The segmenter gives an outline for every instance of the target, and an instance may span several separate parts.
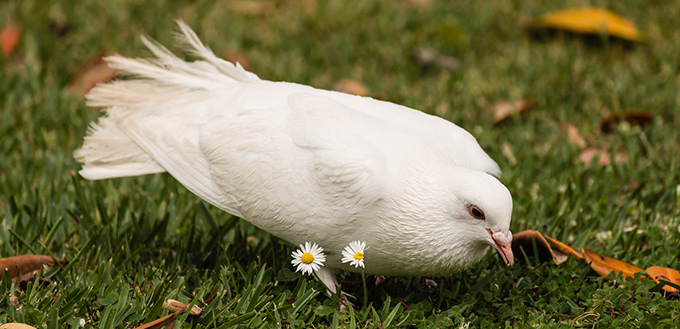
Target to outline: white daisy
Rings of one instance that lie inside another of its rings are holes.
[[[352,241],[342,252],[342,262],[347,263],[349,262],[351,266],[355,266],[356,268],[360,267],[365,268],[364,259],[364,252],[366,248],[366,243],[359,241]]]
[[[305,245],[299,245],[300,248],[291,253],[292,260],[291,262],[296,268],[296,272],[301,272],[304,274],[311,274],[314,272],[318,271],[327,258],[323,252],[323,248],[314,243],[306,242]]]

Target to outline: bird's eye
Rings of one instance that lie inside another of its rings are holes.
[[[485,220],[485,215],[483,211],[479,207],[474,205],[470,205],[469,207],[468,205],[468,210],[471,216],[477,219],[484,220]]]

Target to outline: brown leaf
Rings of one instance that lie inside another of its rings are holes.
[[[142,325],[134,328],[137,329],[160,329],[164,327],[167,329],[174,329],[177,317],[183,313],[183,311],[177,311],[168,315],[151,322]]]
[[[498,103],[492,106],[490,110],[493,114],[493,123],[497,124],[501,122],[511,115],[523,112],[530,109],[535,108],[538,104],[536,100],[518,100],[520,101],[511,102],[507,101]]]
[[[60,258],[42,255],[23,255],[19,256],[14,256],[0,259],[0,280],[4,275],[6,269],[14,282],[27,280],[33,277],[36,272],[42,270],[43,266],[52,266],[58,263],[64,267],[69,262]],[[21,278],[18,277],[21,272]]]
[[[362,96],[366,96],[369,94],[368,90],[364,85],[357,81],[349,79],[342,79],[335,84],[333,88],[334,90],[346,93],[351,94]]]
[[[680,286],[680,271],[670,268],[663,267],[657,266],[652,266],[646,269],[646,273],[657,283],[658,283],[662,280],[674,283]],[[666,291],[672,293],[676,293],[680,291],[673,287],[666,285],[662,289]]]
[[[577,127],[571,124],[567,123],[568,124],[564,124],[560,127],[567,133],[567,140],[572,144],[577,146],[582,149],[586,148],[587,144],[584,138],[582,137],[581,136]]]
[[[17,46],[20,38],[21,32],[21,26],[17,25],[10,24],[2,28],[0,32],[0,48],[4,57],[8,57],[13,53]]]
[[[34,327],[26,324],[20,323],[5,323],[7,324],[0,325],[0,329],[37,329]]]
[[[568,255],[572,256],[578,259],[580,259],[584,258],[583,254],[579,251],[570,246],[552,238],[546,235],[544,235],[545,238],[554,250],[557,250],[562,253]]]
[[[636,273],[643,272],[643,269],[619,260],[598,254],[593,251],[583,247],[582,251],[586,262],[590,263],[591,268],[601,276],[607,278],[612,271],[616,272],[620,272],[623,277],[632,277]]]
[[[606,134],[613,133],[620,122],[625,121],[632,125],[644,126],[652,123],[654,117],[652,112],[648,110],[633,109],[617,113],[613,113],[606,116],[599,122],[599,126],[601,131]]]
[[[254,70],[253,66],[248,56],[243,52],[239,50],[235,49],[229,49],[224,52],[222,57],[228,61],[234,63],[234,64],[238,63],[245,69],[249,71],[253,72]]]
[[[168,308],[171,312],[182,311],[186,311],[188,307],[188,305],[186,304],[173,299],[166,299],[163,305],[164,307]],[[202,309],[195,305],[194,304],[189,312],[190,314],[195,316],[199,316],[203,313]]]
[[[570,254],[575,254],[579,258],[577,253],[571,252],[572,248],[553,239],[550,239],[559,243],[561,248],[552,248],[550,243],[546,239],[540,232],[533,230],[526,230],[513,235],[513,239],[512,243],[513,253],[519,256],[522,252],[521,247],[528,256],[532,255],[531,249],[533,250],[535,240],[539,258],[544,259],[551,258],[557,266],[565,262]],[[568,251],[564,253],[563,249]]]
[[[594,158],[598,159],[597,163],[602,166],[610,165],[611,161],[611,156],[609,152],[601,148],[597,147],[590,147],[584,150],[583,150],[579,157],[580,161],[584,162],[584,163],[589,165]],[[615,162],[620,163],[625,162],[627,158],[627,153],[623,150],[621,150],[616,153],[614,160]]]
[[[533,25],[536,28],[549,28],[584,34],[593,34],[598,35],[603,33],[626,40],[643,43],[644,39],[641,33],[632,22],[605,9],[594,7],[585,7],[587,8],[566,9],[544,15],[535,21]]]
[[[74,92],[79,94],[84,95],[96,85],[96,84],[109,81],[115,78],[117,71],[110,67],[103,59],[107,54],[102,52],[101,54],[88,60],[76,73],[74,78],[70,84],[69,89]]]

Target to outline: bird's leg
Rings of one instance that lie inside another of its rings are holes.
[[[321,267],[315,274],[316,278],[323,283],[327,290],[327,294],[332,297],[337,291],[339,285],[336,277],[334,273],[329,269],[325,267]]]
[[[342,310],[346,306],[352,308],[352,305],[347,298],[348,294],[346,294],[341,291],[338,294],[338,289],[339,285],[335,274],[329,268],[321,267],[315,274],[316,278],[323,283],[327,290],[326,293],[331,297],[337,294],[340,301],[338,308],[338,310]]]
[[[376,287],[386,280],[386,277],[382,275],[377,275],[375,281],[375,285]]]

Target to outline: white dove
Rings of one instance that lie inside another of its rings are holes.
[[[513,201],[508,189],[497,179],[501,170],[467,131],[443,119],[393,103],[291,83],[266,81],[236,65],[216,57],[181,20],[179,25],[190,51],[203,60],[190,62],[179,59],[164,47],[143,37],[142,41],[157,58],[148,60],[112,56],[106,59],[112,67],[136,78],[97,85],[87,96],[89,106],[106,108],[107,115],[92,125],[81,149],[74,156],[84,164],[80,174],[89,180],[167,172],[193,193],[222,210],[240,217],[278,237],[297,245],[308,241],[317,243],[326,251],[327,262],[316,274],[333,293],[337,288],[335,273],[340,270],[358,271],[355,267],[341,263],[341,251],[351,241],[360,240],[369,245],[364,273],[378,275],[441,276],[465,269],[481,259],[490,245],[496,248],[506,265],[514,264],[509,227]]]

